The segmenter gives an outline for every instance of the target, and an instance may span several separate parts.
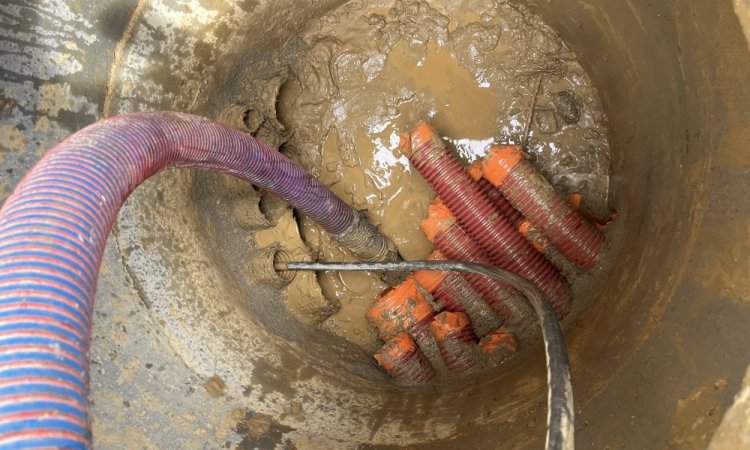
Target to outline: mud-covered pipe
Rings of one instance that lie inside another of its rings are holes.
[[[558,308],[564,314],[572,298],[570,287],[554,266],[525,239],[505,217],[499,215],[493,203],[483,192],[469,175],[456,155],[448,147],[434,128],[425,122],[421,122],[408,134],[402,135],[400,151],[409,157],[413,167],[417,169],[434,189],[456,219],[462,229],[478,243],[493,243],[483,247],[495,266],[517,273],[533,282]]]
[[[601,231],[572,207],[549,182],[536,167],[527,160],[519,146],[493,146],[483,163],[484,177],[501,192],[514,207],[523,214],[534,227],[541,231],[560,253],[579,267],[590,272],[596,267],[601,253],[605,245],[605,237]]]
[[[242,178],[285,199],[366,260],[392,260],[398,257],[391,244],[355,211],[289,159],[250,136],[206,119],[180,113],[155,112],[130,114],[108,119],[75,133],[51,151],[23,178],[0,212],[0,448],[85,448],[91,445],[87,395],[89,380],[88,354],[94,293],[104,246],[122,203],[141,182],[163,169],[185,167],[214,170]]]

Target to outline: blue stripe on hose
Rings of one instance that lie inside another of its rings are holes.
[[[0,274],[0,281],[15,277],[19,274],[25,274],[28,272],[34,272],[34,269],[42,269],[59,272],[66,275],[71,279],[75,280],[77,283],[72,282],[67,279],[40,273],[39,277],[51,281],[55,281],[61,284],[76,290],[81,296],[85,296],[94,290],[90,287],[88,292],[82,290],[79,285],[86,286],[91,284],[87,282],[77,273],[60,264],[56,264],[35,260],[31,260],[27,262],[6,262],[0,258],[0,270],[7,269],[19,269],[18,271],[4,275]],[[2,255],[4,258],[8,255]]]
[[[78,203],[82,203],[82,201],[66,195],[58,193],[40,191],[35,193],[41,197],[22,198],[17,201],[11,213],[14,214],[27,211],[39,211],[44,210],[60,212],[68,214],[74,214],[64,208],[67,207],[74,207],[73,202]],[[99,223],[93,215],[89,214],[90,206],[86,205],[77,210],[76,214],[83,216],[83,220],[91,224],[97,224]],[[53,207],[49,205],[45,206],[35,205],[40,202],[40,198],[44,198],[47,203],[59,203],[63,208],[59,209]],[[52,196],[66,198],[72,203],[64,203],[58,198],[52,198]]]
[[[62,278],[46,274],[33,271],[33,267],[26,266],[19,267],[19,269],[23,268],[24,270],[20,270],[11,274],[0,274],[0,282],[10,280],[18,279],[19,276],[28,279],[38,279],[50,281],[66,286],[73,290],[81,297],[87,297],[89,293],[82,290],[74,284]],[[56,291],[61,295],[75,299],[76,295],[57,288],[51,288],[33,281],[19,281],[17,284],[18,287],[28,288],[45,287],[44,289],[52,292]]]
[[[0,226],[0,234],[10,231],[17,230],[27,230],[31,227],[36,225],[41,227],[48,228],[52,231],[57,231],[61,233],[72,234],[71,230],[58,225],[50,224],[44,220],[53,220],[63,222],[68,222],[65,220],[57,217],[34,215],[36,216],[19,217],[19,224],[6,227]],[[22,234],[30,236],[36,234],[53,239],[57,239],[57,235],[40,231],[29,231],[31,232]],[[91,253],[91,248],[84,248],[83,252],[87,254]],[[83,241],[83,243],[92,244],[91,242]],[[78,241],[79,246],[82,241]],[[34,223],[30,221],[34,219]]]
[[[17,361],[18,359],[39,361],[44,362],[54,362],[65,366],[77,372],[85,372],[86,368],[69,356],[60,354],[52,348],[33,350],[24,350],[16,351],[11,347],[0,345],[0,366],[4,363]],[[13,350],[12,352],[4,353],[7,350]],[[81,359],[80,351],[76,351]]]
[[[83,450],[87,448],[87,446],[77,441],[60,437],[29,437],[15,444],[11,444],[0,446],[0,448],[10,450],[46,449],[53,449],[53,448],[69,450]],[[25,429],[32,429],[37,428],[30,424],[24,427],[18,427]]]
[[[21,384],[17,387],[0,388],[0,397],[20,395],[21,394],[26,394],[30,391],[43,392],[50,394],[68,398],[71,400],[76,402],[81,405],[85,405],[87,400],[86,396],[82,395],[73,389],[59,387],[49,383],[37,382],[39,383],[27,383]]]
[[[101,193],[98,193],[99,190],[92,185],[87,183],[85,179],[69,179],[71,173],[62,171],[60,172],[46,171],[45,174],[48,177],[52,175],[56,175],[60,178],[59,182],[54,182],[50,180],[38,181],[37,188],[40,189],[48,189],[64,191],[70,193],[73,198],[77,195],[84,198],[88,195],[92,197],[92,199],[101,199]]]
[[[50,258],[50,251],[55,251],[66,254],[56,254],[55,260],[56,259],[70,266],[82,268],[81,273],[85,275],[88,280],[86,280],[86,284],[95,282],[96,280],[90,276],[89,272],[85,267],[81,267],[81,263],[80,259],[74,259],[69,256],[79,256],[64,247],[50,245],[47,251],[38,250],[32,251],[24,251],[23,248],[28,246],[28,243],[20,243],[16,246],[20,248],[16,251],[4,251],[0,248],[0,254],[2,254],[2,258],[7,258],[23,256],[43,258]],[[79,282],[84,282],[84,280],[79,280]],[[44,244],[36,244],[42,246]],[[0,260],[0,264],[2,264],[2,260]],[[62,266],[55,266],[56,268]]]
[[[76,184],[80,183],[82,192],[88,192],[99,198],[109,191],[104,184],[95,185],[92,181],[91,184],[88,179],[92,174],[88,172],[80,170],[80,166],[76,166],[60,162],[53,167],[49,168],[44,171],[45,175],[54,175],[65,179],[66,183]],[[97,179],[96,184],[100,183]]]
[[[41,275],[46,279],[57,282],[76,290],[84,295],[88,295],[86,291],[81,290],[81,286],[90,286],[90,283],[83,279],[79,273],[72,270],[62,264],[57,264],[31,259],[27,262],[19,262],[21,261],[9,262],[0,258],[0,271],[5,270],[20,269],[12,274],[0,275],[0,281],[20,273],[33,272],[37,269],[51,271],[55,271],[65,275],[74,281],[70,281],[66,278],[55,277],[50,275]],[[64,254],[70,253],[57,247],[56,253]],[[63,258],[58,258],[56,254],[54,258],[62,261]],[[2,258],[7,258],[9,255],[2,255]],[[89,288],[91,292],[94,288]]]
[[[29,318],[21,321],[5,324],[0,324],[0,332],[13,331],[23,331],[29,329],[37,329],[48,332],[62,335],[71,340],[81,341],[81,339],[86,337],[88,333],[87,330],[83,330],[69,319],[56,313],[40,310],[30,311],[18,309],[0,313],[0,318],[10,318],[17,317],[19,312],[23,312],[24,317]],[[78,330],[81,337],[70,331],[62,327],[50,324],[37,322],[27,322],[35,316],[41,318],[53,319]]]
[[[0,415],[5,414],[10,414],[28,411],[56,411],[71,415],[83,420],[86,420],[86,415],[82,410],[83,404],[76,406],[71,405],[67,402],[46,400],[48,401],[20,401],[16,404],[12,404],[0,406]]]
[[[80,387],[85,391],[88,391],[88,386],[81,377],[75,376],[69,373],[56,368],[48,367],[32,367],[10,368],[0,366],[0,378],[12,377],[29,376],[41,377],[42,376],[52,377],[69,382]],[[27,364],[30,362],[26,361],[24,362]]]
[[[30,336],[19,336],[5,339],[0,339],[0,348],[4,346],[30,345],[55,347],[67,353],[74,355],[79,352],[81,347],[77,347],[74,345],[67,343],[60,339],[52,339],[48,337]]]
[[[91,257],[91,249],[83,247],[79,241],[60,234],[56,234],[40,231],[33,231],[25,232],[1,236],[5,239],[20,237],[28,238],[29,242],[35,241],[42,245],[55,246],[50,242],[43,242],[42,239],[53,240],[59,240],[79,250],[80,252],[79,257],[85,260],[91,259],[86,257]],[[22,241],[21,242],[4,245],[0,244],[0,252],[10,248],[15,248],[20,245],[28,245]],[[1,234],[6,231],[22,229],[28,229],[28,225],[10,227],[0,231]],[[70,231],[49,224],[44,226],[49,229],[62,232]]]
[[[95,231],[96,225],[94,224],[86,224],[90,226],[86,228],[64,217],[64,214],[70,214],[66,212],[49,207],[41,206],[18,212],[12,212],[12,220],[27,222],[23,225],[28,226],[31,224],[26,221],[39,221],[39,225],[47,225],[43,222],[46,220],[53,220],[61,222],[75,229],[84,237],[88,238],[92,231]],[[61,213],[57,215],[52,215],[36,214],[36,212],[47,212],[51,213],[56,212]],[[34,212],[30,214],[29,212]]]
[[[55,320],[63,320],[72,324],[80,323],[85,324],[90,321],[84,309],[80,308],[76,308],[60,300],[40,297],[19,296],[15,298],[0,300],[0,308],[11,303],[18,303],[15,308],[4,311],[0,311],[0,317],[14,317],[20,312],[31,306],[38,311],[54,315]],[[79,320],[74,322],[71,318],[66,317],[59,313],[51,311],[46,311],[42,309],[38,309],[37,305],[41,305],[52,306],[74,315]],[[19,304],[19,302],[26,302],[26,308]],[[86,330],[81,330],[76,324],[76,328],[83,333]]]
[[[18,430],[20,424],[32,422],[34,428],[41,428],[54,429],[79,434],[84,433],[86,429],[85,428],[70,421],[58,418],[45,418],[42,414],[41,418],[34,419],[33,422],[27,419],[23,419],[6,423],[0,423],[0,433],[6,433]],[[0,415],[0,421],[4,419],[3,415]],[[0,414],[4,412],[2,408],[0,408]]]

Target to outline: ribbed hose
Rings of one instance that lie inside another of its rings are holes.
[[[504,196],[499,190],[483,177],[482,160],[480,159],[471,164],[467,170],[467,172],[476,183],[479,188],[492,202],[498,212],[507,219],[511,225],[515,225],[525,217],[517,210],[513,206]]]
[[[435,302],[439,305],[442,310],[453,312],[466,312],[466,308],[464,304],[466,294],[461,291],[474,291],[468,283],[463,277],[456,277],[450,278],[446,277],[444,281],[439,284],[431,293]]]
[[[479,294],[460,273],[450,272],[418,271],[413,273],[413,277],[417,284],[432,296],[433,301],[438,305],[441,311],[464,312],[470,319],[473,330],[477,336],[483,337],[501,325],[500,319]],[[437,261],[445,260],[445,256],[437,250],[429,254],[426,259]]]
[[[494,242],[498,245],[485,247],[490,255],[494,265],[522,275],[536,284],[550,300],[562,318],[567,312],[571,299],[569,287],[554,266],[550,263],[538,252],[502,217],[498,217],[491,202],[487,199],[465,173],[448,149],[439,149],[441,155],[428,165],[425,161],[430,158],[421,159],[413,158],[412,163],[430,183],[453,212],[463,229],[477,237],[480,242]]]
[[[478,274],[467,273],[463,276],[469,283],[484,299],[491,308],[509,325],[515,327],[521,327],[527,324],[533,317],[533,313],[519,292],[508,285],[498,280],[484,277]],[[487,265],[492,265],[492,261],[477,243],[456,224],[435,236],[434,243],[449,260],[464,261]],[[559,314],[565,311],[558,311]]]
[[[521,149],[515,146],[494,146],[484,163],[486,174],[513,206],[525,216],[532,225],[541,231],[558,250],[570,261],[587,271],[592,271],[596,266],[605,244],[605,237],[598,228],[579,214],[529,161],[524,158]]]
[[[472,329],[469,317],[462,313],[443,312],[435,317],[430,327],[441,355],[446,366],[449,370],[463,372],[468,370],[475,366],[478,362],[476,352],[476,337]]]
[[[106,240],[120,207],[136,186],[159,171],[167,168],[190,167],[215,170],[244,179],[285,199],[344,243],[355,242],[355,252],[369,259],[393,258],[388,241],[363,221],[360,215],[325,187],[280,153],[247,135],[206,119],[179,113],[157,112],[124,115],[97,123],[73,135],[48,153],[21,181],[0,212],[0,446],[12,448],[85,448],[91,445],[87,395],[89,379],[88,358],[93,302],[99,267]]]
[[[600,253],[604,245],[604,236],[594,225],[586,220],[569,205],[566,200],[555,191],[535,168],[528,161],[522,160],[509,174],[503,186],[503,190],[527,216],[529,221],[535,226],[540,228],[555,247],[567,258],[578,266],[588,271],[592,271],[596,267]]]
[[[375,358],[394,380],[405,383],[417,385],[422,384],[426,384],[434,378],[435,372],[426,357],[408,333],[402,332],[386,342],[384,346],[375,354]]]
[[[492,244],[484,247],[495,266],[518,274],[528,279],[538,287],[554,306],[560,317],[565,316],[569,311],[572,295],[569,286],[554,266],[540,253],[503,217],[496,212],[494,206],[468,174],[452,151],[446,147],[431,127],[421,123],[412,133],[410,148],[407,153],[412,164],[432,186],[457,219],[462,229],[478,242]]]

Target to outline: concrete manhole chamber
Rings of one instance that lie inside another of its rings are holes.
[[[276,245],[270,232],[287,226],[299,247],[298,218],[281,203],[245,185],[198,172],[180,171],[161,175],[138,190],[125,207],[110,242],[100,284],[92,353],[94,441],[104,448],[141,447],[346,448],[392,446],[443,448],[510,448],[542,445],[545,421],[545,376],[541,347],[532,348],[493,371],[424,389],[396,387],[379,372],[366,351],[317,327],[326,305],[289,302],[273,277],[265,277],[247,267]],[[609,205],[619,213],[619,245],[612,249],[610,268],[597,275],[582,308],[564,322],[574,378],[578,445],[587,448],[702,447],[708,443],[741,384],[750,355],[747,350],[750,295],[747,228],[750,157],[744,146],[750,137],[750,53],[732,2],[621,1],[538,2],[531,7],[573,52],[598,91],[606,117],[611,159]],[[225,120],[293,153],[284,115],[285,96],[295,90],[292,66],[309,55],[308,43],[299,38],[310,23],[346,2],[145,0],[122,2],[14,2],[0,6],[8,25],[0,43],[3,52],[0,143],[4,195],[45,150],[71,132],[102,117],[138,110],[178,110]],[[498,7],[493,1],[435,1],[430,4],[450,17],[452,11],[483,11]]]

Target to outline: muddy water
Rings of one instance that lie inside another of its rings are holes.
[[[405,259],[424,258],[433,248],[418,229],[434,192],[397,149],[398,135],[420,120],[429,120],[467,163],[483,156],[491,143],[524,143],[532,160],[564,193],[581,192],[587,207],[604,214],[607,210],[609,155],[605,131],[605,119],[594,88],[575,57],[549,28],[527,10],[500,2],[478,0],[438,1],[399,0],[385,3],[353,1],[309,25],[302,38],[309,51],[291,67],[290,80],[282,87],[278,101],[278,116],[291,137],[282,150],[301,163],[350,204],[361,210],[394,240]],[[364,313],[384,286],[374,274],[323,274],[316,279],[324,296],[337,310],[321,324],[324,329],[373,351],[380,343],[366,322]],[[315,259],[332,261],[353,258],[304,217],[300,222],[300,232]]]

